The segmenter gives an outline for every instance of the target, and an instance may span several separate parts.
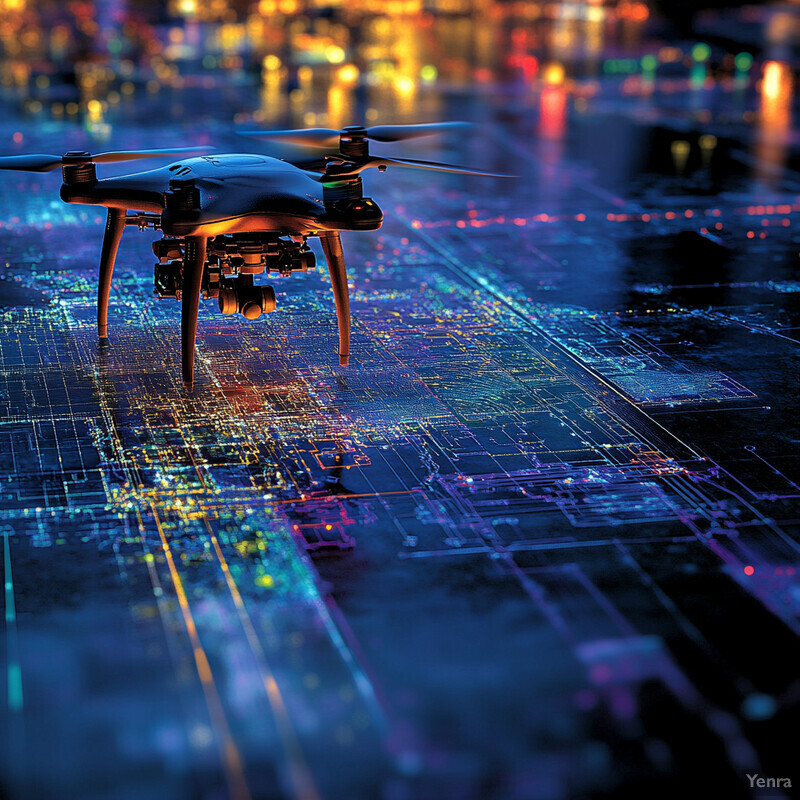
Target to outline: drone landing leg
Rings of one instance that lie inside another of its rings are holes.
[[[97,309],[97,331],[100,339],[106,339],[108,330],[107,317],[112,277],[118,248],[125,225],[124,219],[125,211],[114,208],[109,208],[101,253],[99,272]]]
[[[349,360],[350,324],[349,295],[344,257],[339,233],[335,231],[321,234],[319,238],[325,255],[332,287],[336,309],[339,334],[339,361],[341,366],[346,366]]]
[[[191,387],[194,376],[195,345],[202,277],[206,258],[206,251],[207,239],[203,237],[186,237],[185,241],[182,298],[181,339],[182,361],[182,372],[183,380],[187,387]]]

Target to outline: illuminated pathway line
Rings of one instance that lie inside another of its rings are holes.
[[[445,260],[443,266],[459,277],[467,285],[487,292],[514,314],[526,323],[584,376],[602,385],[612,396],[601,397],[590,389],[598,387],[588,387],[575,381],[577,386],[598,402],[614,411],[614,400],[650,428],[652,432],[641,432],[629,425],[635,435],[657,451],[664,452],[674,451],[676,445],[682,447],[685,454],[694,459],[700,459],[701,455],[685,442],[654,419],[609,381],[574,354],[539,324],[535,316],[513,298],[508,296],[499,288],[483,277],[467,272],[445,247],[439,244],[434,238],[422,231],[413,228],[410,222],[406,220],[407,227]],[[653,433],[662,438],[662,444],[652,442]],[[617,416],[625,423],[627,417],[616,409]]]
[[[200,641],[188,601],[156,508],[153,502],[148,501],[155,520],[170,573],[192,647],[197,671],[202,684],[209,713],[220,740],[222,760],[230,793],[232,800],[250,800],[251,795],[245,779],[241,758],[230,731],[220,697],[213,678],[208,659]]]
[[[295,797],[299,800],[320,800],[310,771],[295,733],[282,696],[244,602],[222,551],[218,540],[207,519],[203,519],[210,539],[225,578],[227,585],[252,652],[256,659],[266,693],[276,721],[288,758],[291,780]]]
[[[16,620],[16,615],[10,547],[10,530],[2,534],[4,554],[4,580],[5,616],[7,651],[7,684],[8,706],[11,711],[20,712],[23,707],[23,690]]]

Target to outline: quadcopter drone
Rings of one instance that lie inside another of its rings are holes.
[[[250,321],[276,308],[273,288],[255,283],[254,276],[276,273],[282,276],[315,268],[315,257],[306,240],[318,236],[328,265],[337,315],[340,366],[348,363],[350,332],[349,295],[340,231],[377,230],[384,216],[375,202],[363,194],[361,172],[369,168],[405,167],[495,177],[506,177],[489,172],[435,162],[374,156],[369,153],[368,141],[392,142],[449,131],[467,123],[436,123],[419,125],[351,126],[339,131],[327,129],[242,132],[245,136],[316,148],[312,158],[292,161],[254,154],[217,154],[190,157],[154,170],[98,180],[95,165],[175,154],[186,155],[211,148],[190,148],[100,153],[70,152],[65,155],[21,155],[0,157],[0,169],[46,172],[62,167],[63,182],[59,196],[67,203],[106,206],[108,212],[100,259],[96,327],[101,340],[107,340],[107,314],[114,264],[125,225],[156,229],[164,235],[152,245],[155,256],[154,288],[157,296],[181,300],[181,345],[183,382],[193,384],[195,343],[200,299],[216,298],[222,315],[239,313]]]

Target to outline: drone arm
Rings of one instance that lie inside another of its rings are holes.
[[[340,236],[337,230],[320,234],[320,240],[325,256],[330,276],[336,309],[339,334],[339,361],[341,366],[347,366],[349,358],[350,324],[349,295],[344,257]]]
[[[98,287],[97,318],[97,330],[99,338],[106,339],[108,327],[107,318],[112,276],[119,245],[125,225],[125,211],[117,208],[109,208],[100,259]]]
[[[194,375],[195,343],[203,272],[206,258],[207,238],[198,236],[186,236],[185,241],[182,299],[181,329],[182,369],[183,382],[189,387],[193,384]]]

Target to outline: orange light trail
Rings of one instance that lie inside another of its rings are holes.
[[[150,500],[149,504],[158,530],[166,560],[192,648],[197,671],[203,688],[210,717],[217,732],[227,782],[232,800],[250,800],[251,795],[245,779],[241,757],[233,739],[207,657],[201,643],[185,591],[155,505]]]
[[[289,759],[291,780],[297,800],[320,800],[310,771],[295,733],[282,696],[241,595],[220,546],[219,542],[206,517],[204,521],[213,548],[220,565],[251,650],[256,659],[264,687]]]

